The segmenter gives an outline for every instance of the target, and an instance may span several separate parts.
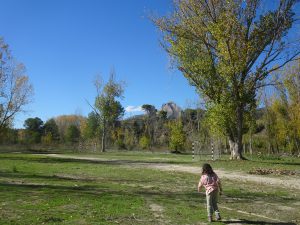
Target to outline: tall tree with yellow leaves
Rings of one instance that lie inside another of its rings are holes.
[[[208,110],[211,128],[216,132],[222,133],[228,137],[229,141],[232,159],[243,159],[242,153],[243,147],[242,138],[246,128],[247,120],[251,121],[251,117],[256,105],[256,98],[257,90],[264,86],[268,76],[273,72],[281,68],[298,57],[300,53],[299,44],[294,43],[286,37],[295,20],[293,8],[297,0],[282,0],[273,2],[274,10],[260,10],[260,0],[174,0],[174,11],[170,16],[154,19],[154,22],[163,33],[163,45],[176,66],[204,98]]]

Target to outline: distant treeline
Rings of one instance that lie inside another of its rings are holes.
[[[206,120],[206,111],[202,109],[187,109],[183,110],[179,118],[167,118],[167,112],[161,110],[159,111],[152,106],[153,110],[149,111],[144,115],[140,115],[116,121],[109,128],[106,135],[106,144],[108,149],[131,150],[167,150],[181,152],[190,152],[192,149],[192,141],[201,141],[203,148],[209,148],[212,141],[219,143],[218,147],[224,152],[228,152],[228,141],[225,136],[219,135],[210,135],[210,127]],[[74,150],[91,151],[101,151],[101,146],[102,128],[96,113],[92,112],[86,117],[78,115],[65,115],[50,119],[44,122],[39,118],[28,118],[24,124],[25,129],[14,129],[8,128],[2,133],[1,140],[1,144],[6,145],[16,144],[23,145],[29,145],[51,146],[60,145],[73,146]],[[290,110],[299,110],[285,104],[282,98],[272,98],[266,108],[256,110],[255,128],[246,130],[244,136],[244,152],[256,154],[273,154],[278,153],[299,154],[300,127],[295,127],[300,125],[286,115],[294,113]],[[295,128],[291,129],[293,125]]]

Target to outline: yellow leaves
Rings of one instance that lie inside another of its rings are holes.
[[[296,104],[294,104],[290,106],[291,121],[293,129],[297,131],[297,135],[299,138],[300,140],[300,103]]]
[[[217,43],[216,47],[217,47],[218,56],[220,57],[220,73],[226,76],[231,76],[235,74],[240,74],[245,68],[247,60],[247,56],[249,45],[246,40],[245,35],[246,31],[244,26],[241,23],[236,17],[235,15],[228,12],[224,12],[219,18],[216,23],[210,23],[209,29]]]
[[[48,145],[52,143],[53,139],[51,132],[47,132],[49,133],[46,133],[46,135],[42,136],[41,140],[43,144],[47,144],[45,145],[49,144]]]
[[[114,141],[120,140],[124,137],[124,133],[121,127],[118,127],[114,129],[111,131],[111,136]]]
[[[185,140],[186,140],[185,133],[183,129],[183,126],[182,121],[178,120],[179,121],[172,121],[168,123],[168,127],[170,130],[170,138],[169,143],[170,141],[170,147],[175,150],[181,150],[184,148]]]
[[[235,105],[231,103],[225,99],[220,103],[218,104],[210,104],[208,107],[207,116],[206,114],[205,122],[208,126],[212,132],[212,133],[217,135],[221,135],[226,133],[226,129],[232,127],[230,128],[234,128],[236,127],[235,118]]]
[[[87,119],[85,119],[81,121],[79,128],[81,134],[83,134],[87,128],[88,126]]]
[[[295,140],[300,139],[300,102],[291,102],[287,99],[281,98],[275,98],[272,102],[268,113],[270,118],[272,115],[272,126],[274,134],[275,134],[277,142],[281,145],[286,147],[293,151],[295,150],[295,145],[294,147]]]
[[[83,123],[84,125],[84,121],[86,120],[83,116],[77,115],[62,115],[55,118],[55,121],[58,127],[60,133],[64,135],[66,134],[68,127],[71,127],[69,126],[74,125],[80,128]]]
[[[141,137],[139,141],[139,144],[142,149],[150,149],[150,143],[151,145],[150,140],[150,139],[144,135],[144,136]]]

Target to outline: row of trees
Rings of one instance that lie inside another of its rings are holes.
[[[269,144],[268,149],[270,153],[278,152],[285,149],[292,153],[300,153],[300,60],[295,63],[284,71],[283,72],[285,75],[281,83],[281,85],[277,85],[275,93],[271,98],[265,98],[264,102],[266,107],[265,119],[266,123],[266,131],[268,139]]]
[[[28,78],[17,68],[24,68],[23,66],[7,67],[10,57],[4,55],[9,53],[8,49],[1,54],[2,60],[2,82],[3,88],[1,139],[1,143],[52,144],[74,144],[90,148],[95,145],[104,152],[107,147],[116,147],[122,149],[140,149],[167,148],[178,151],[191,149],[191,143],[196,140],[208,143],[214,139],[223,140],[222,148],[227,149],[231,141],[225,133],[221,131],[234,122],[230,110],[226,112],[222,105],[209,107],[205,110],[201,109],[186,109],[178,119],[167,119],[167,112],[158,110],[152,105],[145,103],[142,107],[146,114],[123,120],[124,110],[119,100],[124,92],[124,83],[116,81],[114,71],[111,72],[109,80],[106,84],[100,77],[96,78],[94,83],[97,91],[94,104],[89,104],[92,111],[87,118],[77,115],[65,115],[50,119],[44,123],[40,118],[28,118],[24,124],[25,129],[17,130],[11,128],[13,116],[22,110],[23,106],[29,102],[33,87],[28,82]],[[266,150],[270,153],[279,152],[299,153],[300,107],[299,103],[300,77],[300,64],[299,60],[291,66],[280,71],[275,83],[276,87],[273,92],[274,96],[264,96],[264,110],[253,108],[244,116],[243,135],[244,151],[248,148],[250,152],[257,151],[262,152]],[[8,48],[2,43],[2,50]],[[11,100],[7,103],[8,96]],[[18,106],[18,110],[12,106]]]
[[[1,139],[1,143],[12,144],[18,144],[16,143],[25,144],[44,144],[69,143],[75,143],[79,141],[81,136],[80,128],[81,124],[85,119],[84,117],[76,115],[63,115],[46,121],[45,123],[38,117],[26,119],[24,123],[24,129],[11,129],[7,128],[3,135]]]
[[[149,115],[142,115],[122,121],[118,120],[111,127],[106,124],[105,130],[103,130],[103,124],[100,118],[95,112],[91,112],[87,118],[76,115],[69,115],[59,116],[46,121],[45,124],[39,117],[29,118],[24,122],[24,129],[7,129],[1,142],[7,144],[27,144],[32,145],[36,144],[49,145],[65,144],[68,145],[72,144],[75,149],[81,147],[85,149],[94,149],[95,144],[97,147],[97,151],[103,150],[103,135],[105,138],[105,147],[123,149],[150,149],[162,147],[168,148],[169,143],[171,149],[178,151],[186,149],[186,132],[184,128],[182,120],[169,120],[165,117],[160,117],[166,113],[156,114],[151,118],[153,123],[149,127]],[[106,132],[105,136],[103,133]]]
[[[186,109],[181,113],[181,117],[176,119],[167,118],[167,112],[156,109],[153,105],[146,104],[141,107],[146,111],[144,115],[135,116],[127,119],[117,119],[106,122],[106,127],[103,131],[103,122],[100,116],[101,110],[97,112],[93,111],[86,117],[78,115],[69,115],[59,116],[49,120],[44,123],[40,118],[28,118],[24,124],[25,129],[18,130],[8,129],[4,139],[6,143],[37,144],[51,145],[56,144],[70,144],[77,149],[81,147],[82,150],[91,149],[99,151],[102,150],[103,136],[105,137],[105,146],[110,148],[127,149],[168,149],[176,151],[191,150],[193,141],[200,141],[202,148],[210,148],[211,141],[217,141],[224,152],[229,148],[229,142],[226,136],[211,134],[211,122],[207,111],[202,109]],[[256,111],[254,120],[250,129],[246,130],[243,137],[244,151],[248,151],[252,153],[285,153],[299,154],[299,134],[300,122],[299,101],[300,67],[299,65],[291,70],[285,71],[286,75],[282,85],[278,85],[274,96],[267,96],[263,99],[265,103],[266,107]],[[104,136],[102,132],[107,132]]]

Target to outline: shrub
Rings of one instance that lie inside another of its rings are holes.
[[[184,149],[186,138],[185,133],[183,129],[183,125],[181,121],[173,121],[169,123],[168,126],[170,130],[170,139],[169,144],[170,142],[170,148],[174,150],[177,152]]]
[[[141,148],[144,149],[150,149],[150,139],[148,137],[144,136],[143,135],[140,139],[139,143]]]
[[[125,142],[124,144],[123,140],[119,139],[116,141],[117,148],[118,150],[125,149],[126,149]]]

